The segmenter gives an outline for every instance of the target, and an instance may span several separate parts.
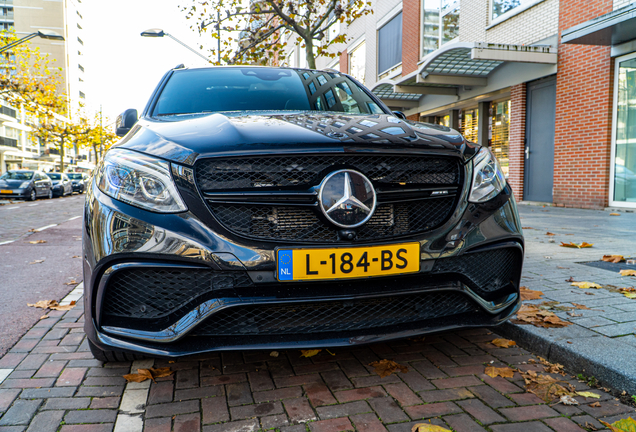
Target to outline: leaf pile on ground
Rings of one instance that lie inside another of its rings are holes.
[[[596,283],[592,282],[572,282],[571,285],[583,289],[587,289],[591,288],[598,289],[602,288],[602,286]]]
[[[583,242],[579,244],[572,242],[567,243],[563,242],[562,241],[560,245],[561,247],[578,248],[578,249],[585,248],[590,248],[594,245],[586,242]]]
[[[529,370],[529,371],[521,373],[525,383],[527,391],[536,395],[547,403],[558,400],[563,396],[572,396],[573,394],[571,390],[563,385],[571,386],[567,382],[552,377],[548,375],[541,375],[536,373],[535,371]]]
[[[490,343],[498,347],[503,348],[508,348],[512,346],[516,346],[517,345],[515,341],[510,340],[502,338],[497,338],[493,340]]]
[[[636,432],[636,421],[630,417],[627,419],[622,419],[610,424],[601,420],[599,420],[602,424],[606,426],[613,432]]]
[[[622,276],[636,276],[636,270],[628,269],[624,269],[626,270],[620,270],[621,277]]]
[[[606,262],[615,263],[619,263],[625,261],[625,260],[624,256],[620,255],[603,255],[602,260],[602,261]]]
[[[493,378],[500,376],[503,378],[513,378],[515,370],[509,367],[502,367],[486,366],[484,373],[489,376]]]
[[[375,367],[374,372],[382,378],[386,377],[390,375],[395,372],[408,373],[408,366],[401,365],[391,360],[383,359],[369,364],[369,366]]]
[[[76,301],[71,301],[69,305],[62,306],[55,300],[42,300],[32,304],[27,304],[27,306],[32,307],[46,309],[65,311],[71,310],[76,304]]]
[[[619,288],[619,292],[623,294],[626,297],[630,299],[636,299],[636,288],[632,287],[627,287],[625,288]]]
[[[563,376],[567,375],[564,370],[564,366],[558,363],[552,363],[538,355],[537,360],[531,359],[530,358],[529,363],[534,364],[538,363],[544,366],[544,371],[548,373],[557,373]]]
[[[138,373],[134,373],[123,375],[127,382],[142,382],[149,379],[156,383],[156,378],[160,378],[170,376],[175,372],[170,370],[170,367],[160,368],[138,369]]]
[[[573,324],[566,321],[562,321],[560,318],[550,311],[544,310],[534,305],[527,305],[523,304],[517,313],[517,319],[512,321],[513,323],[522,324],[531,324],[538,327],[551,328],[558,328],[567,326]]]
[[[520,296],[522,301],[529,300],[537,300],[542,298],[543,292],[534,290],[531,290],[524,286],[520,286]]]

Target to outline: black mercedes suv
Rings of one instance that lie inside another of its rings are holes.
[[[93,354],[100,360],[129,360],[139,355],[175,357],[217,350],[336,346],[361,344],[461,327],[497,325],[511,316],[519,306],[519,283],[525,246],[513,195],[492,152],[465,140],[457,131],[438,125],[407,121],[402,113],[394,113],[352,77],[333,71],[233,66],[191,69],[178,67],[165,74],[139,118],[135,110],[127,110],[118,118],[118,134],[125,137],[108,151],[91,181],[85,206],[83,231],[86,331]]]

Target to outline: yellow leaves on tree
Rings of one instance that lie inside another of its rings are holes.
[[[636,432],[636,420],[630,417],[626,419],[622,419],[610,424],[601,420],[599,420],[603,425],[607,427],[613,432]]]
[[[46,309],[65,311],[72,309],[76,305],[76,301],[71,301],[70,304],[62,306],[55,300],[42,300],[32,304],[27,304],[27,306],[32,307]]]
[[[493,340],[492,339],[491,343],[496,346],[502,348],[508,348],[512,346],[516,346],[516,342],[514,341],[502,338],[497,338]]]
[[[602,260],[602,261],[607,262],[615,263],[619,263],[626,260],[625,259],[624,256],[620,255],[603,255]]]
[[[582,289],[589,289],[591,288],[598,289],[602,288],[602,286],[596,283],[590,282],[572,282],[571,285],[574,286],[578,287]]]
[[[563,247],[576,248],[580,249],[581,248],[590,248],[594,245],[586,242],[583,242],[579,244],[572,242],[567,243],[563,242],[561,242],[560,246]]]
[[[542,298],[543,292],[539,291],[531,290],[524,286],[520,287],[520,292],[521,300],[537,300]]]
[[[563,321],[553,313],[549,311],[543,310],[534,305],[527,305],[523,304],[517,313],[517,319],[512,321],[521,324],[531,324],[538,327],[551,328],[558,328],[567,326],[572,324],[569,322]]]
[[[397,363],[391,360],[384,359],[377,361],[368,364],[376,369],[373,371],[382,378],[390,375],[395,372],[408,373],[408,367]]]
[[[127,374],[122,376],[129,382],[142,382],[149,379],[156,383],[156,378],[160,378],[172,375],[175,372],[170,370],[170,367],[165,367],[163,368],[157,368],[141,369],[137,369],[138,373]]]
[[[514,378],[514,370],[509,367],[501,367],[487,366],[484,373],[489,376],[493,378],[500,376],[504,378]]]

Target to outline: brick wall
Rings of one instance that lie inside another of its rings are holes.
[[[559,0],[546,0],[494,26],[486,31],[486,42],[493,43],[516,44],[531,44],[554,35],[557,33],[559,24]],[[585,1],[583,0],[580,8],[585,8]],[[571,0],[561,0],[561,2],[566,3]]]
[[[420,4],[420,0],[408,0],[403,3],[402,26],[402,74],[403,76],[416,70],[419,59],[420,33],[420,19],[421,15]]]
[[[610,56],[610,47],[598,46],[561,44],[559,50],[557,85],[554,180],[554,201],[557,205],[587,208],[602,208],[608,204],[611,138],[611,123],[613,80],[613,62]],[[613,0],[560,0],[560,31],[612,11],[613,7]]]
[[[526,84],[522,83],[511,87],[511,112],[509,138],[509,175],[508,180],[513,190],[516,199],[520,201],[523,199],[524,171],[525,161],[524,154],[525,146],[526,108]]]
[[[341,53],[339,57],[339,66],[340,72],[347,73],[349,73],[348,66],[348,53],[347,49],[344,49]]]

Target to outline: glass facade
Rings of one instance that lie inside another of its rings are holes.
[[[509,142],[510,120],[510,108],[511,100],[491,103],[491,114],[492,134],[490,147],[498,160],[506,177],[508,177],[509,171]]]
[[[467,140],[472,142],[477,143],[478,139],[479,112],[477,108],[460,111],[460,133],[462,133]]]
[[[616,119],[615,126],[614,159],[613,198],[614,202],[632,203],[636,206],[636,59],[636,55],[630,55],[633,58],[618,62],[617,83]]]
[[[459,0],[423,0],[422,39],[422,57],[426,56],[444,44],[452,41],[459,36],[459,15],[460,11]]]

